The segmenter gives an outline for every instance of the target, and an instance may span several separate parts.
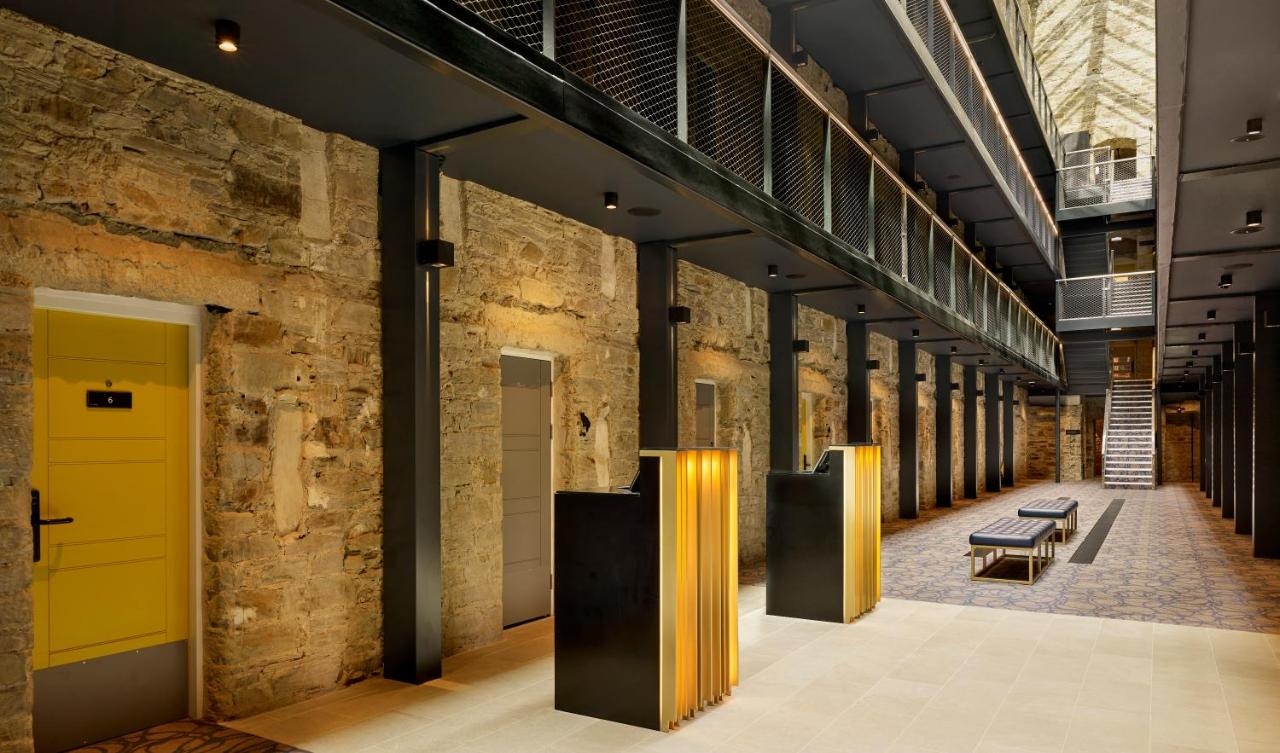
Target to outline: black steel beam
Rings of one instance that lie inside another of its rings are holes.
[[[916,344],[910,340],[899,340],[898,346],[899,404],[899,513],[901,518],[913,519],[919,516],[919,492],[918,389],[916,377]]]
[[[851,321],[846,321],[847,355],[847,441],[851,443],[856,442],[871,442],[871,410],[870,373],[867,364],[869,359],[868,330],[865,321]]]
[[[1259,294],[1255,300],[1255,319],[1258,323],[1255,329],[1254,382],[1254,414],[1267,419],[1254,422],[1254,455],[1264,460],[1254,465],[1253,554],[1259,557],[1280,558],[1280,462],[1274,461],[1280,454],[1280,409],[1280,328],[1274,325],[1280,321],[1280,292],[1271,291]]]
[[[936,456],[935,489],[935,506],[940,507],[950,507],[952,503],[953,487],[952,430],[951,355],[937,355],[935,359],[935,449]]]
[[[1236,326],[1235,401],[1235,462],[1236,474],[1235,515],[1235,532],[1241,534],[1250,534],[1252,530],[1252,520],[1254,504],[1254,384],[1254,369],[1253,325],[1241,325]]]
[[[964,497],[971,499],[976,498],[978,494],[977,463],[977,410],[978,366],[965,364],[963,374],[963,477]]]
[[[676,259],[674,247],[665,242],[641,244],[637,249],[637,303],[639,323],[638,343],[639,357],[639,433],[640,447],[650,449],[675,448],[678,444],[678,351],[676,327],[671,321],[670,312],[676,301]]]
[[[768,317],[770,350],[770,457],[772,470],[790,471],[799,469],[798,358],[793,346],[796,338],[797,300],[795,294],[785,293],[770,293]]]
[[[418,242],[439,237],[439,160],[409,144],[380,151],[380,237],[382,280],[382,362],[387,365],[383,373],[383,604],[384,676],[417,685],[442,676],[441,568],[439,298],[438,269],[418,262]]]
[[[1003,386],[1002,437],[1003,435],[1002,450],[1003,463],[1002,486],[1015,486],[1014,458],[1015,440],[1014,402],[1015,388],[1014,382],[1004,382]]]
[[[1000,454],[1001,428],[1000,423],[1000,381],[997,373],[986,373],[984,389],[985,431],[984,464],[985,487],[988,492],[997,492],[1001,491]]]

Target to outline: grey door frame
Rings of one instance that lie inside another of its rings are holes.
[[[510,346],[505,346],[500,349],[500,358],[508,356],[546,362],[549,366],[550,394],[549,421],[551,427],[549,447],[549,482],[545,491],[549,500],[551,521],[550,532],[549,551],[554,551],[555,521],[554,493],[559,463],[557,449],[560,441],[557,436],[560,430],[555,421],[558,411],[558,395],[554,387],[556,376],[556,353]],[[555,562],[553,557],[549,561],[550,579],[550,588],[549,592],[550,602],[549,614],[554,615]]]

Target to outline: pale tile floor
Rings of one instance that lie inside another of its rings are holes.
[[[668,735],[554,711],[551,623],[545,620],[508,631],[500,643],[446,660],[445,679],[417,687],[376,679],[230,726],[319,753],[375,752],[637,752],[902,753],[933,752],[1030,753],[1043,752],[1280,753],[1280,635],[890,599],[850,626],[765,616],[763,586],[742,588],[740,608],[742,682],[729,699]]]

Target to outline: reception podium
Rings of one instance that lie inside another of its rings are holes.
[[[773,615],[846,623],[875,607],[880,598],[880,483],[881,449],[877,444],[832,445],[810,472],[770,472],[767,482],[766,534],[767,538],[767,570],[766,613]]]
[[[559,710],[664,731],[728,695],[738,679],[737,620],[737,509],[738,457],[735,450],[717,449],[642,450],[637,477],[629,488],[589,492],[556,492],[554,538],[555,574],[555,707]]]

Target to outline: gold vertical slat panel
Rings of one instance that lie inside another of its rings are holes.
[[[663,658],[663,692],[671,695],[660,700],[663,725],[669,729],[711,704],[718,703],[729,694],[738,677],[737,626],[737,514],[738,460],[736,450],[720,449],[644,450],[641,455],[659,457],[662,465],[663,493],[661,501],[663,578],[660,622],[663,626]]]
[[[829,449],[844,453],[845,462],[844,491],[844,600],[843,619],[849,622],[874,608],[881,598],[881,502],[880,497],[881,449],[879,445],[869,444],[833,447]]]

